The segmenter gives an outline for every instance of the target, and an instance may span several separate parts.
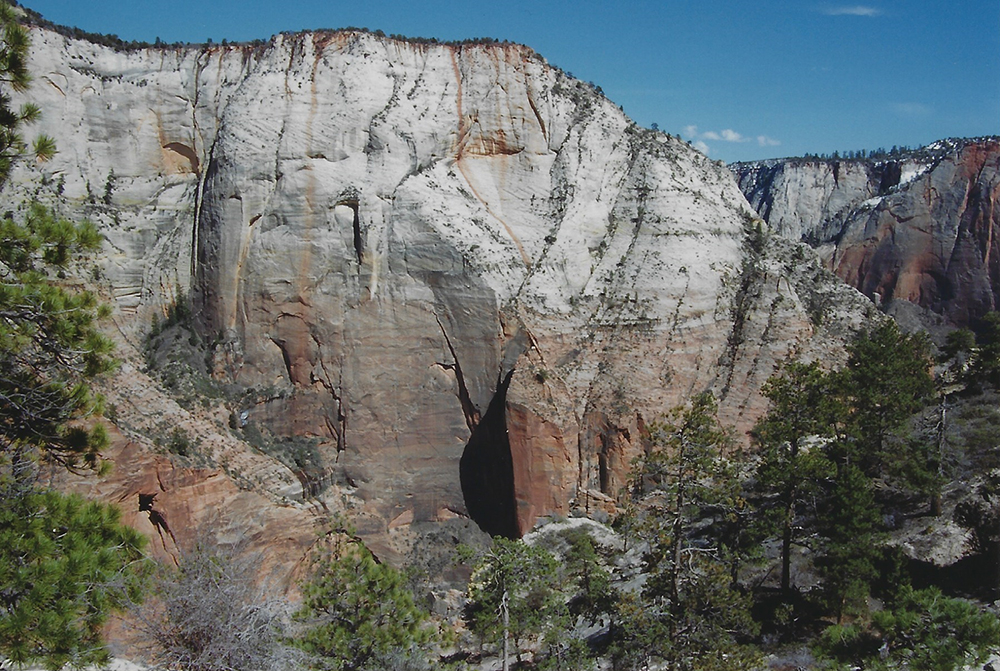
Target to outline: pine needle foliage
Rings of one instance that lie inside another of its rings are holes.
[[[20,12],[4,0],[0,0],[0,184],[5,182],[15,161],[26,155],[30,155],[40,160],[49,160],[56,153],[54,141],[47,136],[39,136],[29,150],[21,134],[22,126],[37,120],[41,114],[39,106],[28,102],[15,109],[11,96],[11,92],[24,92],[32,81],[27,66],[28,49],[30,41],[27,29],[20,23]]]
[[[144,540],[134,531],[120,524],[119,509],[40,487],[40,464],[49,462],[71,469],[100,467],[99,452],[108,442],[103,425],[88,425],[86,421],[101,410],[101,398],[90,390],[90,381],[114,368],[111,342],[96,329],[96,319],[107,314],[91,292],[72,290],[66,277],[68,268],[83,255],[99,248],[102,239],[94,226],[61,220],[40,205],[31,205],[19,222],[10,213],[0,219],[0,665],[40,663],[49,668],[107,662],[108,654],[102,640],[102,628],[109,615],[138,597],[137,571]],[[19,11],[0,0],[0,187],[7,181],[14,163],[30,154],[37,159],[49,159],[56,151],[51,139],[41,137],[30,151],[21,136],[22,127],[40,117],[39,107],[28,103],[15,110],[11,94],[26,90],[31,80],[27,68],[28,32],[19,22]]]
[[[750,616],[750,597],[734,580],[740,569],[731,563],[742,554],[738,545],[728,545],[739,538],[716,533],[720,523],[734,512],[739,484],[732,460],[737,456],[731,435],[721,427],[716,416],[717,404],[711,393],[697,395],[689,406],[675,408],[665,421],[653,425],[649,431],[653,449],[638,466],[632,491],[643,494],[648,513],[644,522],[649,545],[645,561],[648,576],[641,594],[642,608],[623,608],[619,631],[626,636],[616,644],[616,664],[646,664],[659,659],[670,671],[702,671],[749,668],[758,661],[752,649],[744,644],[756,634],[757,626]],[[629,632],[638,638],[628,639]]]
[[[139,590],[137,566],[141,559],[145,539],[134,530],[120,524],[118,508],[51,491],[41,491],[19,496],[3,496],[0,502],[0,658],[5,657],[18,666],[40,661],[47,669],[57,669],[69,664],[80,666],[108,662],[108,652],[102,640],[102,628],[111,612],[123,608],[127,600],[137,598]]]
[[[103,427],[87,428],[79,422],[99,412],[103,401],[90,390],[89,381],[114,369],[113,343],[97,329],[97,320],[108,313],[91,291],[72,291],[60,277],[72,261],[100,247],[101,237],[91,223],[76,224],[53,216],[52,212],[35,203],[20,223],[7,216],[0,220],[0,448],[9,459],[24,459],[31,451],[71,469],[97,466],[99,451],[107,444]]]
[[[944,596],[938,588],[922,590],[903,589],[891,607],[873,613],[871,620],[833,626],[824,631],[814,647],[815,651],[835,668],[886,671],[901,669],[916,671],[952,671],[982,663],[1000,643],[1000,621],[994,613],[986,612],[966,600]]]
[[[303,603],[295,618],[305,624],[305,631],[297,640],[297,645],[310,655],[312,668],[328,671],[358,671],[383,668],[388,660],[421,648],[428,648],[436,637],[436,631],[429,621],[427,612],[418,605],[403,573],[387,565],[377,562],[371,552],[360,543],[340,539],[315,557],[312,576],[302,587]]]
[[[499,651],[503,670],[509,668],[510,658],[513,653],[519,660],[529,645],[556,634],[566,613],[566,604],[560,589],[557,560],[545,549],[529,545],[520,540],[496,537],[490,550],[480,557],[470,581],[468,591],[469,601],[466,617],[469,627],[483,643]]]

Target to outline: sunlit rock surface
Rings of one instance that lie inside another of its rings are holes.
[[[49,164],[21,167],[8,191],[21,198],[33,194],[67,214],[94,218],[108,239],[93,280],[111,297],[122,337],[140,347],[153,317],[189,295],[216,380],[256,391],[229,405],[236,428],[227,428],[222,407],[213,430],[237,438],[243,425],[315,441],[325,466],[324,488],[279,472],[245,480],[271,504],[307,517],[319,510],[345,511],[377,551],[397,552],[400,529],[469,516],[489,532],[515,536],[529,530],[539,516],[610,508],[626,479],[630,461],[644,449],[644,426],[699,391],[712,390],[720,399],[720,418],[742,435],[766,406],[758,391],[779,362],[792,354],[833,364],[843,358],[842,340],[874,314],[872,303],[825,272],[809,248],[775,236],[750,208],[729,171],[671,136],[637,127],[611,102],[521,45],[424,45],[355,32],[283,35],[265,45],[115,51],[34,29],[32,96],[46,112],[37,130],[54,136],[61,152]],[[261,502],[260,525],[288,525]],[[134,483],[149,481],[148,469],[132,476]]]
[[[997,309],[1000,296],[1000,251],[997,239],[1000,228],[1000,142],[996,137],[967,140],[943,140],[899,158],[874,161],[811,161],[800,159],[733,165],[733,169],[748,199],[779,234],[808,242],[819,250],[827,266],[845,281],[902,317],[914,312],[913,305],[924,311],[924,323],[932,316],[950,325],[973,326],[986,312]]]

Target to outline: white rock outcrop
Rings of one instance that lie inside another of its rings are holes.
[[[890,158],[838,160],[791,159],[735,164],[731,167],[747,197],[777,233],[815,246],[826,266],[846,282],[872,298],[907,327],[925,327],[943,336],[948,326],[975,326],[980,318],[1000,304],[1000,264],[996,231],[1000,226],[1000,140],[996,137],[941,140],[918,150],[908,150]]]
[[[189,293],[202,334],[214,341],[213,374],[248,388],[281,390],[252,407],[235,408],[278,435],[310,436],[320,441],[326,463],[355,495],[352,514],[370,538],[407,523],[440,520],[469,513],[489,531],[516,535],[530,528],[537,516],[606,504],[623,483],[630,459],[642,449],[643,425],[700,390],[717,392],[723,421],[746,430],[763,409],[760,386],[787,355],[837,360],[844,335],[873,314],[870,302],[825,274],[807,248],[775,238],[750,208],[728,170],[669,135],[638,128],[590,86],[570,78],[522,45],[424,45],[357,32],[282,34],[266,45],[116,51],[35,29],[31,62],[37,81],[30,93],[46,113],[37,130],[55,136],[60,152],[51,163],[19,169],[7,192],[53,202],[64,214],[93,217],[108,237],[100,281],[114,299],[121,329],[136,342],[171,301]]]

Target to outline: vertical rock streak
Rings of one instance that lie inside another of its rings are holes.
[[[746,429],[764,405],[756,389],[792,348],[814,358],[837,356],[840,334],[863,319],[866,301],[836,288],[789,248],[773,243],[760,255],[761,277],[783,277],[786,282],[741,286],[745,218],[751,213],[728,172],[674,137],[637,127],[595,89],[556,70],[524,47],[415,45],[362,33],[276,36],[267,46],[164,53],[119,52],[37,31],[33,62],[61,87],[45,87],[39,131],[54,136],[61,150],[50,166],[22,166],[9,188],[25,197],[38,191],[39,171],[65,176],[65,213],[95,213],[111,249],[102,268],[119,303],[126,332],[143,335],[153,314],[191,285],[202,336],[214,344],[212,369],[217,379],[267,392],[249,417],[279,438],[308,438],[353,499],[370,535],[384,534],[391,520],[436,521],[465,510],[491,533],[516,536],[542,515],[570,509],[615,495],[642,440],[642,423],[704,389],[746,389],[721,403],[722,417]],[[91,207],[87,185],[105,184],[112,165],[122,189],[118,210]],[[113,110],[150,109],[159,122],[147,123]],[[815,324],[806,309],[821,294],[827,314]],[[734,314],[734,292],[752,288],[755,297]],[[736,315],[742,319],[732,356],[724,358]],[[851,171],[842,169],[837,184],[848,184]]]
[[[997,208],[1000,179],[1000,141],[995,137],[966,140],[945,140],[892,160],[808,161],[799,159],[758,164],[737,164],[733,168],[748,199],[778,233],[807,242],[821,250],[827,267],[899,318],[920,321],[931,328],[942,318],[957,326],[972,326],[984,313],[1000,305],[1000,274],[995,258],[995,230],[1000,224]]]

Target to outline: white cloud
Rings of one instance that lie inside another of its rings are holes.
[[[765,135],[751,136],[746,136],[730,128],[719,131],[700,131],[696,125],[689,125],[684,128],[684,135],[689,138],[693,146],[707,155],[711,152],[708,142],[746,143],[756,141],[760,147],[772,147],[779,146],[781,142]]]
[[[823,10],[823,13],[830,16],[858,16],[871,17],[881,15],[882,11],[877,8],[868,6],[857,5],[855,6],[845,6],[831,7]]]

